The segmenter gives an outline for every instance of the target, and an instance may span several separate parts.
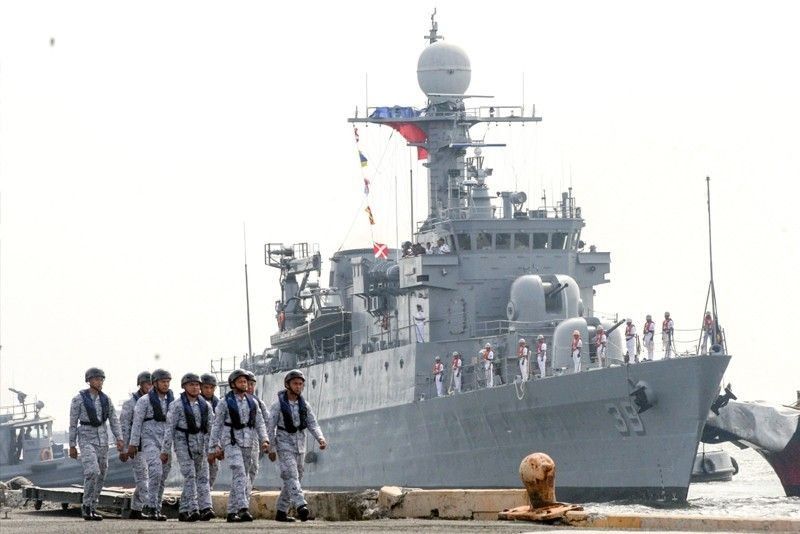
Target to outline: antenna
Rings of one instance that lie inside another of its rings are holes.
[[[252,357],[251,330],[250,312],[249,295],[249,288],[248,277],[247,260],[246,251],[247,253],[246,230],[246,225],[243,221],[244,256],[244,270],[245,280],[246,302],[247,323],[248,343],[248,357]]]

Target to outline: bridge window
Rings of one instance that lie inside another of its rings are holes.
[[[456,234],[457,243],[459,250],[464,251],[471,250],[471,243],[470,234]]]
[[[568,233],[560,232],[554,232],[552,235],[552,250],[564,250],[566,246]]]
[[[515,250],[528,250],[530,247],[530,235],[525,233],[518,233],[514,235],[514,246]]]
[[[546,249],[548,241],[548,233],[533,233],[533,249]]]
[[[488,249],[492,249],[492,234],[487,232],[479,232],[477,235],[476,248],[477,250]]]
[[[499,250],[509,250],[511,247],[511,234],[507,233],[498,233],[495,237],[496,241],[495,244],[495,248]]]

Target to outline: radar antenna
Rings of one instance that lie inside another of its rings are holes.
[[[431,16],[431,29],[428,36],[423,37],[428,40],[431,45],[439,40],[445,38],[441,35],[437,34],[438,28],[438,23],[434,20],[437,12],[436,7]]]

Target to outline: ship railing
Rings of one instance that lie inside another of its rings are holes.
[[[529,335],[540,332],[543,330],[551,330],[558,321],[548,320],[530,322],[522,321],[498,320],[476,322],[474,330],[475,337],[488,337],[508,334],[511,332],[516,332],[525,335]]]
[[[39,410],[43,405],[39,406],[37,401],[26,403],[21,403],[0,407],[0,418],[3,422],[24,420],[28,418],[32,418],[38,415]]]

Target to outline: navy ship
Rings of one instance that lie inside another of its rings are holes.
[[[258,377],[258,390],[269,406],[287,370],[300,367],[307,377],[305,394],[315,411],[331,447],[319,453],[309,442],[303,486],[336,490],[391,485],[425,488],[518,488],[520,459],[537,450],[556,460],[558,497],[567,501],[650,500],[685,501],[702,429],[730,358],[719,344],[707,355],[688,355],[633,364],[624,363],[625,344],[618,321],[598,316],[594,307],[594,287],[609,282],[610,253],[586,247],[580,236],[586,222],[571,189],[553,204],[530,208],[526,192],[491,190],[492,171],[487,153],[498,154],[504,146],[471,138],[470,129],[481,123],[519,125],[542,120],[521,106],[480,106],[481,96],[467,94],[471,74],[469,58],[462,48],[443,41],[434,19],[418,62],[417,78],[425,97],[424,107],[378,106],[348,121],[394,128],[426,159],[428,212],[405,247],[388,249],[377,243],[369,248],[336,251],[328,260],[329,282],[323,285],[323,254],[309,243],[265,245],[265,264],[280,271],[280,296],[275,309],[278,328],[267,351],[242,363]],[[548,343],[547,366],[542,377],[532,355],[530,376],[522,376],[516,351],[523,337],[530,346],[541,335]],[[437,355],[444,366],[445,394],[437,395],[432,369]],[[265,459],[256,486],[276,486],[276,472]],[[454,386],[450,356],[457,351],[463,355],[460,392]],[[605,360],[598,358],[593,340],[599,327],[606,329],[608,342]],[[572,342],[576,331],[582,341],[579,372],[574,371]],[[489,343],[495,360],[488,366],[480,351]]]

